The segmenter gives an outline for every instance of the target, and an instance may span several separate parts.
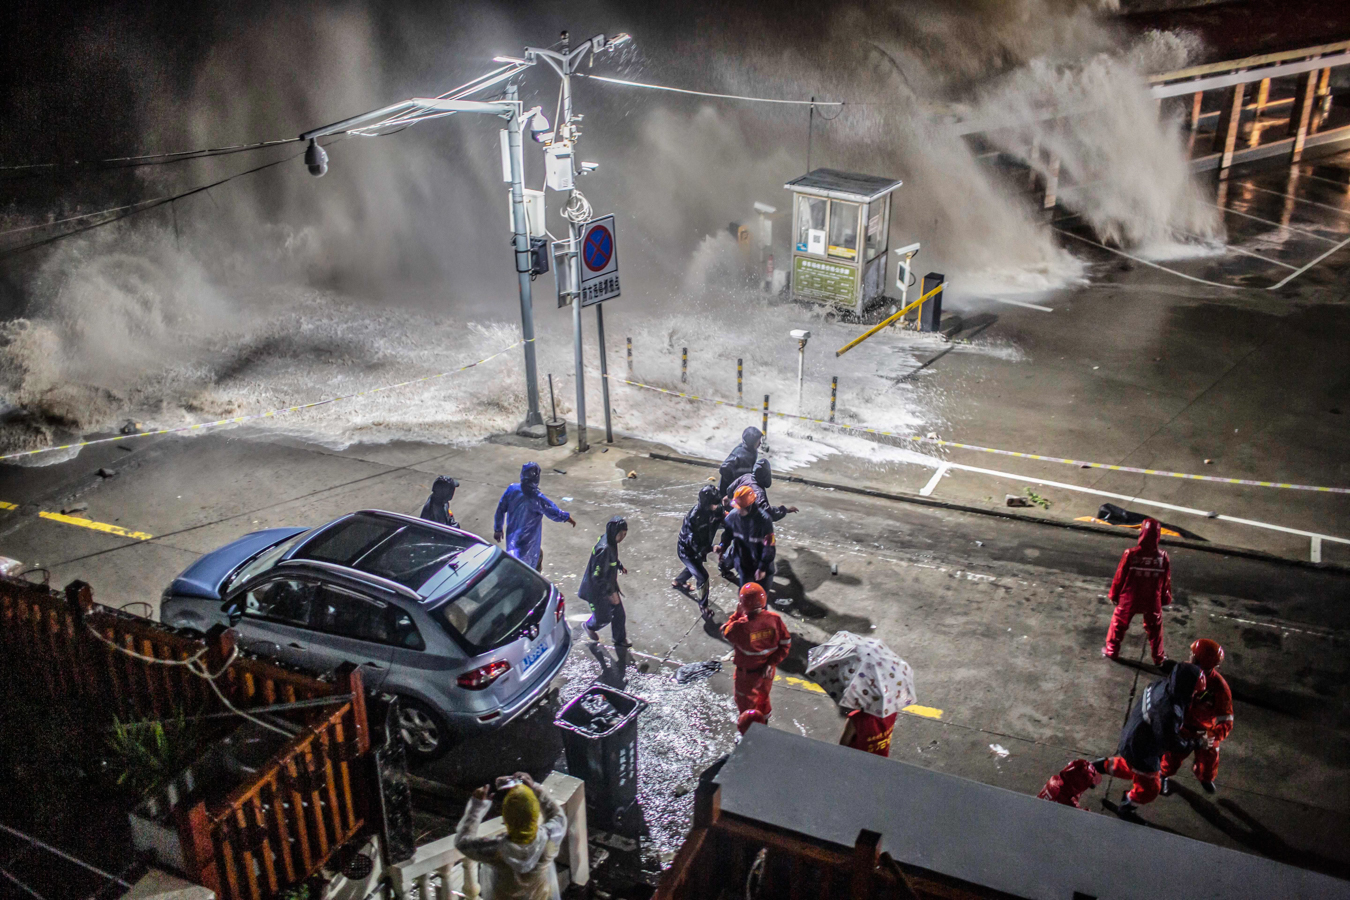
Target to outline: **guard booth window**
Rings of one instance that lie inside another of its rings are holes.
[[[880,201],[869,204],[863,211],[866,218],[865,260],[869,262],[886,250],[886,240],[888,232],[889,205],[889,198],[884,198]]]
[[[796,250],[803,253],[825,254],[825,236],[827,203],[826,199],[807,196],[798,196]]]
[[[858,246],[858,224],[859,204],[835,200],[831,200],[828,255],[835,257],[852,260],[857,258]]]

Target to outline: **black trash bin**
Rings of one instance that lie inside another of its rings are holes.
[[[585,781],[588,814],[595,826],[612,831],[622,831],[635,806],[637,795],[637,716],[649,704],[644,700],[602,685],[593,685],[566,705],[554,721],[562,736],[569,774]]]

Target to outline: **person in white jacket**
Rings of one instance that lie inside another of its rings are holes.
[[[486,785],[475,791],[457,827],[455,846],[467,859],[480,863],[479,876],[484,900],[561,900],[555,865],[568,826],[562,808],[538,786],[527,773],[497,779],[498,793],[505,791],[502,804],[502,818],[506,828],[505,834],[478,838],[477,831],[491,804],[491,787]]]

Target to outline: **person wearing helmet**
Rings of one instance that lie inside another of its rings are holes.
[[[1109,592],[1109,598],[1116,606],[1102,651],[1102,656],[1113,660],[1117,658],[1122,640],[1134,615],[1142,615],[1144,628],[1149,640],[1154,664],[1161,665],[1165,659],[1163,643],[1162,608],[1172,603],[1172,595],[1169,556],[1159,547],[1160,523],[1147,517],[1142,524],[1137,546],[1124,550]]]
[[[1232,694],[1227,682],[1217,670],[1224,657],[1223,648],[1212,639],[1199,639],[1191,644],[1191,663],[1200,667],[1204,674],[1204,688],[1195,695],[1186,715],[1183,734],[1195,740],[1192,770],[1204,791],[1211,794],[1216,792],[1215,781],[1219,759],[1219,744],[1229,736],[1234,724]],[[1190,751],[1178,749],[1163,754],[1161,768],[1161,793],[1166,796],[1171,794],[1170,779],[1178,770]]]
[[[772,484],[772,474],[770,462],[766,457],[757,460],[752,471],[735,479],[729,487],[729,494],[734,496],[735,492],[742,486],[748,486],[756,493],[756,505],[767,514],[775,523],[790,513],[795,513],[799,511],[796,507],[782,506],[770,506],[767,496],[767,490]]]
[[[730,556],[740,587],[756,581],[767,590],[774,574],[776,550],[773,522],[767,513],[757,507],[755,492],[748,486],[741,486],[732,497],[732,511],[723,518],[724,529],[717,550],[719,556],[726,552]]]
[[[1092,766],[1100,773],[1132,780],[1132,786],[1122,797],[1117,813],[1122,818],[1131,818],[1139,807],[1155,800],[1161,789],[1160,771],[1164,753],[1190,751],[1193,743],[1182,731],[1188,709],[1194,697],[1205,690],[1205,676],[1199,666],[1188,663],[1179,663],[1173,667],[1168,677],[1152,683],[1139,695],[1139,699],[1133,706],[1122,730],[1116,756],[1095,760]]]
[[[734,448],[719,468],[720,479],[719,484],[719,491],[722,498],[726,499],[730,497],[730,484],[737,478],[750,472],[754,466],[763,435],[759,428],[751,426],[743,430],[741,443]]]
[[[1050,778],[1036,797],[1080,809],[1079,799],[1084,793],[1100,784],[1103,775],[1088,761],[1083,759],[1074,759],[1058,773]]]
[[[425,503],[419,515],[421,519],[430,521],[451,527],[458,528],[458,524],[449,505],[459,484],[456,479],[443,475],[437,477],[433,483],[430,496]]]
[[[606,525],[605,533],[597,540],[583,575],[578,594],[579,598],[590,604],[593,613],[582,626],[591,641],[599,641],[597,629],[610,625],[615,646],[619,648],[632,647],[626,636],[626,616],[617,577],[628,572],[618,558],[618,546],[625,538],[628,532],[626,520],[621,516],[613,516]]]
[[[778,664],[787,657],[791,644],[791,636],[779,613],[767,609],[767,596],[761,585],[751,582],[740,589],[737,609],[723,626],[722,632],[733,648],[734,673],[734,696],[738,712],[741,716],[752,710],[759,712],[766,723],[771,713],[770,692]],[[744,719],[747,728],[752,720]]]
[[[539,490],[541,470],[536,462],[528,462],[522,466],[520,482],[509,485],[501,496],[494,518],[494,541],[506,540],[506,551],[538,571],[542,565],[542,519],[545,515],[554,522],[566,522],[575,527],[576,521]]]
[[[505,829],[490,836],[478,836],[478,830],[491,805],[492,787],[485,785],[474,792],[455,831],[455,848],[466,858],[478,863],[483,899],[488,900],[560,900],[555,862],[567,831],[566,815],[559,804],[526,773],[518,772],[514,776],[498,778],[495,791],[502,800],[501,817]]]
[[[683,592],[688,592],[687,584],[690,578],[694,579],[697,592],[696,598],[704,620],[711,622],[713,615],[708,603],[709,591],[709,576],[704,562],[711,549],[723,517],[721,499],[717,486],[707,483],[700,490],[697,503],[684,517],[677,543],[677,554],[684,567],[682,573],[673,580],[672,587]]]

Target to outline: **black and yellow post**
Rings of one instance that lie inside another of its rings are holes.
[[[681,375],[681,383],[687,383],[688,379],[687,375],[688,369],[688,348],[682,348]]]
[[[762,423],[761,430],[762,434],[767,435],[767,429],[769,414],[770,395],[765,394],[763,402]]]
[[[631,377],[633,371],[633,355],[632,340],[629,336],[626,340],[627,369]]]
[[[836,408],[838,377],[832,376],[829,416],[829,423],[835,423]]]
[[[743,390],[743,358],[737,358],[737,389],[738,405],[744,405]]]

